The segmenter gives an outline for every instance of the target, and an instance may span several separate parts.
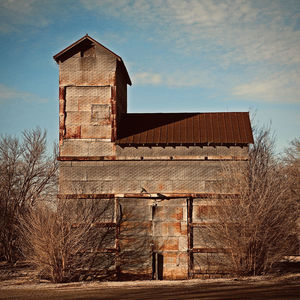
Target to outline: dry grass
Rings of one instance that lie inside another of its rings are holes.
[[[297,299],[297,292],[299,296],[300,280],[300,270],[298,265],[297,269],[291,270],[287,273],[282,270],[283,274],[279,275],[265,276],[257,276],[220,279],[207,279],[203,280],[199,279],[171,281],[158,281],[102,282],[87,282],[65,283],[55,284],[45,280],[38,282],[31,277],[32,271],[27,265],[10,267],[2,264],[0,267],[0,277],[4,267],[7,273],[12,273],[17,274],[22,277],[12,276],[6,280],[2,277],[0,283],[0,299],[5,299],[9,298],[18,299],[59,299],[57,298],[69,299],[140,299],[193,299],[263,299]]]

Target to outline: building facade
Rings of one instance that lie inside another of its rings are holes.
[[[116,225],[109,247],[109,255],[113,262],[108,268],[114,268],[119,276],[136,275],[142,278],[177,279],[196,277],[203,274],[218,273],[218,265],[210,266],[204,263],[208,256],[213,256],[215,251],[204,246],[202,237],[209,219],[209,209],[222,194],[218,190],[219,172],[223,164],[236,164],[248,159],[248,145],[254,142],[248,113],[244,112],[216,113],[159,113],[137,114],[127,113],[127,86],[132,84],[124,63],[120,57],[87,35],[54,56],[59,66],[59,160],[59,198],[79,203],[83,201],[92,201],[100,206],[109,203],[109,213]]]

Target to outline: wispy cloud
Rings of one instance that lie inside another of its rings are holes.
[[[180,70],[176,70],[178,71],[168,73],[168,72],[161,73],[143,72],[138,72],[133,75],[133,80],[134,84],[139,85],[153,85],[158,86],[179,87],[194,87],[196,86],[209,88],[213,86],[213,82],[212,77],[205,72],[201,72],[197,70],[185,70],[187,71]]]
[[[162,77],[161,74],[145,72],[142,72],[134,74],[133,80],[135,84],[140,85],[159,85],[163,83]]]
[[[233,88],[232,94],[240,99],[255,100],[255,99],[270,102],[295,103],[300,103],[300,77],[298,73],[294,72],[287,75],[283,73],[279,74],[275,74],[269,78],[261,79],[260,78],[248,83],[239,85]]]
[[[285,63],[300,62],[299,40],[300,36],[300,31],[295,29],[300,13],[300,6],[299,1],[265,1],[263,6],[257,1],[235,0],[216,1],[204,0],[159,0],[155,1],[139,0],[117,0],[113,1],[105,0],[92,0],[88,1],[82,0],[82,5],[87,9],[94,11],[98,9],[102,13],[117,17],[138,24],[143,29],[151,27],[152,31],[164,36],[164,40],[172,41],[177,50],[196,53],[195,51],[205,52],[213,50],[213,54],[217,54],[217,47],[223,47],[220,55],[215,55],[214,59],[221,61],[225,58],[231,61],[248,62],[255,62],[263,60],[281,61]],[[159,38],[157,42],[163,42]]]
[[[50,20],[47,16],[47,11],[49,11],[49,3],[44,0],[0,0],[0,33],[3,34],[20,31],[24,29],[23,26],[30,26],[38,28],[43,27],[49,24]]]
[[[183,59],[193,59],[193,65],[191,69],[181,68],[179,60],[172,62],[172,71],[165,65],[160,64],[139,66],[137,73],[132,75],[134,83],[141,85],[166,85],[170,87],[206,86],[211,87],[223,85],[235,98],[250,99],[272,102],[299,102],[298,80],[294,78],[300,77],[300,0],[226,0],[220,1],[204,0],[71,0],[67,14],[76,7],[85,13],[113,18],[120,20],[150,42],[165,46],[168,51],[166,55],[170,56],[175,55]],[[51,23],[51,16],[56,15],[61,11],[61,0],[1,0],[0,5],[0,34],[21,30],[23,26],[30,26],[36,28],[46,26]]]
[[[19,101],[32,102],[45,103],[49,100],[42,98],[34,94],[28,92],[22,91],[20,91],[14,88],[9,87],[0,83],[0,104],[3,103],[10,101],[18,100]]]
[[[255,98],[264,101],[298,102],[299,96],[298,87],[300,82],[292,76],[300,77],[300,30],[299,26],[300,4],[299,0],[267,0],[263,1],[233,0],[215,1],[211,0],[158,0],[154,1],[140,0],[92,0],[86,1],[82,0],[81,4],[88,10],[104,14],[121,19],[129,24],[138,24],[141,32],[151,32],[150,41],[169,45],[169,55],[178,55],[195,58],[195,64],[192,71],[188,72],[184,70],[179,75],[171,73],[167,74],[158,67],[152,72],[142,72],[136,76],[138,84],[144,84],[159,85],[163,82],[170,86],[188,86],[201,85],[203,77],[197,78],[197,69],[202,70],[203,61],[205,60],[208,73],[212,74],[216,71],[227,77],[228,90],[232,95],[250,99]],[[215,81],[215,85],[220,85],[220,81]]]

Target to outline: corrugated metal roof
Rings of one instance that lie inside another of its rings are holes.
[[[118,138],[116,143],[120,145],[134,145],[138,146],[147,145],[234,145],[245,145],[253,142],[253,136],[248,112],[220,112],[216,113],[153,113],[127,114],[122,121],[118,130]]]
[[[92,38],[87,34],[81,38],[55,55],[53,57],[58,64],[60,60],[63,61],[73,55],[81,49],[81,48],[88,47],[92,44],[97,44],[97,45],[102,47],[108,51],[113,55],[121,62],[124,68],[127,79],[127,83],[132,86],[132,83],[125,65],[121,57],[116,54],[112,51],[97,41]]]

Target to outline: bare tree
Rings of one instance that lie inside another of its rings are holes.
[[[300,201],[300,139],[294,139],[290,144],[290,145],[285,151],[283,158],[287,172],[287,173],[292,179],[292,192],[294,195],[296,201]]]
[[[75,200],[59,199],[57,208],[54,210],[44,206],[33,209],[26,217],[22,219],[22,224],[24,239],[23,251],[26,259],[34,265],[38,271],[39,276],[49,279],[53,282],[64,282],[82,279],[108,276],[114,273],[115,269],[115,237],[116,223],[114,220],[114,206],[113,201],[109,200],[79,199]]]
[[[269,271],[274,263],[278,262],[285,256],[289,254],[291,249],[295,247],[296,220],[299,214],[299,208],[298,204],[291,195],[292,180],[281,161],[274,156],[274,143],[269,129],[262,129],[257,132],[255,142],[249,151],[249,160],[244,163],[237,164],[233,167],[224,165],[222,177],[223,179],[221,188],[232,195],[220,199],[212,210],[214,222],[207,227],[205,240],[208,246],[217,249],[219,253],[214,255],[214,258],[219,257],[229,272],[241,275],[252,275],[261,274]]]
[[[53,282],[64,282],[91,279],[126,279],[144,276],[149,278],[149,263],[151,254],[146,233],[148,228],[144,222],[138,221],[137,216],[128,209],[122,209],[122,204],[114,199],[58,199],[57,205],[55,209],[46,206],[34,207],[21,221],[23,236],[23,253],[27,261],[33,264],[41,277],[49,279]],[[82,190],[79,186],[74,186],[74,191],[81,195]]]
[[[44,200],[48,200],[55,194],[57,165],[56,156],[56,152],[52,155],[47,155],[46,142],[46,133],[37,128],[33,130],[23,132],[21,141],[17,138],[10,136],[5,136],[0,138],[0,250],[3,258],[9,262],[15,261],[20,253],[20,247],[21,237],[18,230],[18,225],[20,216],[24,215],[29,208],[35,205],[37,201]]]
[[[287,176],[290,178],[291,184],[291,196],[294,202],[300,205],[300,138],[293,140],[290,145],[285,151],[283,158],[284,163]],[[297,244],[293,254],[298,255],[300,254],[300,216],[298,216],[296,231],[299,233],[295,235],[296,242]]]

